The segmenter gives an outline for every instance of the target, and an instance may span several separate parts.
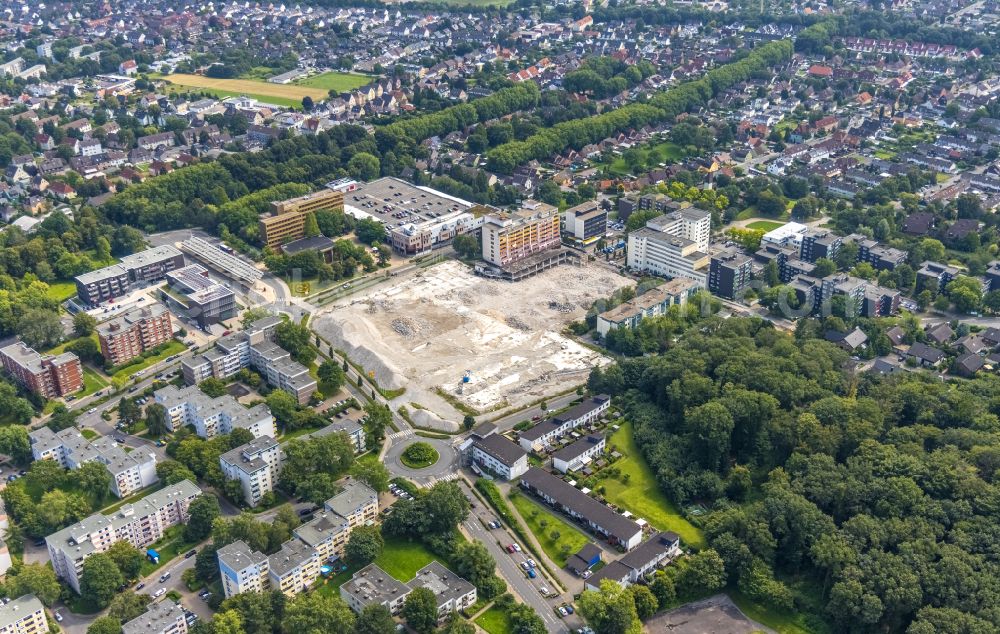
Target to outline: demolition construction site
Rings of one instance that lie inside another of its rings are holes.
[[[393,404],[408,405],[419,425],[454,431],[465,413],[485,413],[522,405],[565,391],[585,381],[591,368],[611,362],[607,357],[564,336],[561,331],[572,321],[583,319],[593,302],[632,282],[628,279],[597,265],[555,268],[517,282],[482,279],[461,263],[448,261],[424,270],[415,275],[332,304],[313,317],[313,328],[373,377],[383,390],[404,391]]]

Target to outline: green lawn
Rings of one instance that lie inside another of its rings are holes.
[[[305,79],[293,82],[294,84],[327,90],[334,90],[338,92],[345,92],[365,85],[372,82],[374,78],[367,76],[358,74],[342,72],[328,72]]]
[[[158,483],[143,489],[126,498],[118,500],[104,508],[100,509],[100,513],[107,515],[111,514],[126,504],[133,503],[165,487],[165,483],[161,480]]]
[[[475,624],[490,634],[508,634],[511,630],[511,625],[507,613],[494,606],[484,612],[474,620]]]
[[[76,295],[76,286],[74,282],[70,281],[58,281],[49,283],[46,294],[48,298],[61,302],[66,300]]]
[[[631,477],[626,485],[618,479],[608,478],[600,481],[605,488],[605,499],[648,521],[659,530],[668,530],[677,533],[686,545],[699,549],[704,548],[706,544],[701,530],[686,520],[677,508],[658,487],[655,477],[641,455],[632,435],[632,425],[625,421],[609,440],[625,457],[615,463],[623,475],[627,473]]]
[[[181,525],[172,527],[166,531],[164,537],[146,548],[156,550],[159,555],[159,564],[154,564],[148,558],[144,561],[140,571],[140,576],[144,577],[149,575],[179,556],[196,546],[198,542],[193,543],[185,540],[183,536],[185,526]]]
[[[436,559],[423,543],[419,541],[409,541],[405,539],[396,537],[385,538],[385,544],[382,554],[374,561],[377,565],[398,580],[407,582],[414,578],[417,571]]]
[[[92,368],[85,365],[83,367],[83,375],[84,389],[77,398],[87,396],[109,385],[109,382]]]
[[[93,439],[98,437],[99,435],[97,432],[91,429],[83,429],[79,431],[83,437],[89,440],[93,440]]]
[[[541,546],[546,555],[555,563],[561,567],[565,565],[567,557],[579,551],[585,544],[589,542],[590,538],[574,526],[524,495],[518,494],[510,498],[511,502]],[[553,541],[552,536],[553,531],[558,531],[559,537]]]
[[[636,170],[641,172],[643,167],[650,169],[657,167],[659,163],[674,163],[685,157],[684,149],[671,142],[661,142],[654,145],[639,146],[636,150],[641,160]],[[625,161],[624,156],[612,156],[601,163],[607,166],[612,173],[619,175],[627,174],[632,171]]]
[[[817,629],[809,624],[807,617],[800,613],[792,613],[778,612],[757,602],[736,590],[727,592],[736,605],[750,618],[776,631],[780,634],[817,634]]]
[[[757,230],[762,230],[766,232],[776,229],[787,223],[775,221],[759,220],[747,224],[745,228]]]
[[[113,376],[114,379],[123,380],[128,378],[140,371],[145,369],[155,364],[172,355],[185,351],[187,348],[182,342],[175,340],[170,340],[158,354],[145,358],[137,359],[135,363],[122,367],[115,372]]]

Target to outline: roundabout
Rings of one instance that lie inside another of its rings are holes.
[[[430,479],[438,479],[455,471],[458,465],[458,453],[453,443],[454,439],[440,439],[421,437],[410,437],[410,438],[394,440],[385,453],[383,462],[393,475],[409,478],[418,481]],[[429,458],[420,464],[403,455],[412,447],[419,444],[427,446],[433,453],[434,459],[429,461],[430,453],[424,453]]]
[[[439,453],[429,443],[418,441],[407,446],[400,456],[400,460],[403,465],[411,469],[423,469],[434,465],[439,460]]]

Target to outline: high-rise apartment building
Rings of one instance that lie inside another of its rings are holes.
[[[495,212],[485,216],[482,231],[482,256],[485,261],[500,267],[504,267],[535,254],[557,247],[561,244],[560,219],[557,209],[548,204],[531,202],[531,208],[526,207],[514,212]]]
[[[271,203],[272,215],[260,219],[260,232],[263,242],[268,246],[274,248],[289,240],[303,238],[306,215],[321,210],[342,210],[344,205],[344,192],[330,189],[324,189],[319,191],[299,197]]]
[[[99,325],[96,329],[103,357],[113,365],[121,365],[145,352],[171,340],[173,336],[173,329],[169,311],[161,304],[156,303],[131,310],[114,319]]]
[[[281,453],[278,443],[273,437],[265,435],[221,455],[220,466],[226,479],[240,481],[245,502],[252,507],[256,506],[265,495],[274,490],[280,470],[280,459]]]
[[[28,390],[45,398],[49,399],[74,393],[83,388],[83,379],[82,366],[78,357],[73,353],[65,352],[55,356],[40,354],[21,341],[0,349],[0,360],[5,368],[19,384]]]

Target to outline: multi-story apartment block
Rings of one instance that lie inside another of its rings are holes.
[[[800,250],[800,258],[805,261],[811,263],[815,263],[819,258],[834,259],[843,244],[843,238],[834,234],[828,230],[810,229],[803,233]]]
[[[936,294],[943,292],[948,284],[961,274],[961,269],[951,265],[930,261],[924,261],[916,274],[916,284],[918,291],[929,290]]]
[[[306,215],[321,210],[342,210],[344,206],[344,196],[343,192],[330,189],[325,189],[296,198],[271,203],[272,216],[260,219],[260,233],[266,246],[274,248],[286,241],[302,238],[304,234]]]
[[[597,201],[589,201],[566,210],[563,214],[565,231],[571,235],[574,239],[586,245],[596,242],[607,233],[607,211],[601,208]]]
[[[42,427],[30,432],[29,439],[34,460],[52,459],[67,469],[77,469],[87,462],[96,461],[104,465],[112,477],[110,487],[112,492],[119,497],[126,497],[157,482],[155,453],[147,450],[137,449],[131,452],[126,452],[109,438],[103,436],[91,441],[83,437],[77,428],[72,427],[56,432],[46,427]]]
[[[323,562],[336,560],[343,556],[344,548],[353,529],[361,525],[372,524],[378,516],[378,494],[372,489],[359,481],[348,481],[338,494],[326,501],[323,508],[313,520],[293,529],[294,539],[283,544],[281,551],[268,557],[252,550],[241,541],[219,550],[219,564],[226,596],[269,588],[278,589],[290,597],[311,586],[320,573],[320,567]]]
[[[305,404],[316,390],[317,382],[310,376],[307,368],[291,359],[290,355],[274,342],[274,333],[281,320],[278,316],[273,316],[256,321],[246,330],[218,339],[215,348],[201,355],[182,361],[182,372],[188,384],[196,384],[210,377],[226,378],[246,367],[253,367],[273,386],[291,393],[301,404]]]
[[[32,594],[27,594],[0,605],[0,634],[42,634],[49,631],[49,626],[45,613],[44,607],[38,598]]]
[[[857,261],[866,262],[878,271],[885,270],[892,270],[897,266],[905,262],[907,258],[907,253],[899,249],[883,246],[876,241],[857,234],[853,234],[845,238],[845,243],[852,240],[858,247]]]
[[[734,249],[727,249],[711,256],[708,278],[708,289],[712,294],[730,299],[738,299],[749,286],[751,281],[752,259],[748,256],[738,252]]]
[[[439,624],[443,623],[453,612],[458,612],[475,604],[477,599],[477,592],[475,586],[466,580],[450,571],[437,561],[433,561],[418,571],[414,579],[407,584],[411,589],[424,588],[429,589],[434,594],[437,604]]]
[[[100,325],[96,328],[103,357],[113,365],[121,365],[145,352],[169,341],[173,335],[173,329],[169,311],[161,303],[154,304],[131,310],[116,318]]]
[[[644,319],[666,314],[672,306],[683,305],[702,287],[692,279],[680,277],[668,281],[660,286],[649,290],[641,295],[597,316],[597,331],[603,337],[611,330],[619,328],[634,328]]]
[[[166,408],[173,430],[190,424],[200,437],[208,439],[220,434],[227,434],[240,427],[249,431],[257,438],[264,436],[276,437],[273,415],[265,404],[259,404],[251,408],[246,408],[230,395],[213,398],[205,394],[196,385],[180,388],[171,384],[154,392],[155,401]]]
[[[191,502],[203,493],[196,485],[187,479],[146,496],[133,504],[126,504],[110,515],[94,514],[66,528],[49,535],[46,539],[49,557],[57,576],[66,581],[75,592],[80,592],[80,579],[84,560],[92,554],[107,551],[116,541],[125,541],[138,548],[143,548],[163,537],[167,528],[187,522],[188,516],[187,511]]]
[[[0,349],[0,360],[5,368],[22,387],[42,397],[49,399],[74,393],[83,388],[83,379],[82,366],[78,357],[73,353],[65,352],[55,356],[40,354],[21,341]]]
[[[220,548],[217,553],[224,594],[226,598],[245,592],[262,592],[268,590],[268,576],[269,566],[268,557],[262,553],[252,550],[244,541],[240,540]]]
[[[521,447],[498,434],[492,433],[485,436],[474,435],[463,447],[463,453],[467,452],[470,463],[478,467],[507,480],[512,480],[521,476],[528,469],[527,453]]]
[[[597,420],[610,406],[610,396],[601,394],[587,399],[563,413],[544,420],[520,433],[518,442],[525,451],[542,450],[552,442],[551,441],[564,435],[577,427]]]
[[[303,591],[308,590],[318,577],[320,572],[321,561],[316,550],[298,539],[291,539],[283,544],[280,551],[268,557],[268,572],[270,587],[281,592],[287,596],[293,596]]]
[[[553,206],[535,202],[531,208],[525,207],[513,213],[500,212],[492,213],[485,216],[482,231],[482,258],[488,262],[499,267],[505,267],[518,261],[547,250],[557,247],[561,244],[560,226],[560,216]]]
[[[359,614],[369,605],[378,604],[387,608],[391,614],[398,614],[401,609],[406,598],[412,590],[407,584],[397,580],[375,564],[370,564],[354,574],[351,579],[340,586],[339,592],[341,597],[353,611]]]
[[[379,511],[378,504],[378,495],[373,489],[361,482],[355,480],[346,483],[340,492],[324,503],[326,510],[335,513],[347,520],[351,528],[366,524],[370,524],[376,520]]]
[[[343,419],[345,420],[335,421],[329,425],[317,431],[308,434],[305,438],[314,438],[336,433],[343,433],[348,436],[355,448],[355,453],[362,454],[366,449],[365,429],[358,423],[349,419]]]
[[[83,274],[75,278],[78,296],[81,301],[92,306],[130,293],[134,286],[164,280],[167,272],[184,267],[183,254],[176,248],[170,245],[163,245],[122,257],[120,263]]]
[[[630,233],[628,238],[627,265],[632,269],[670,278],[683,277],[693,279],[703,287],[707,286],[707,272],[710,258],[707,252],[710,237],[711,219],[709,212],[693,208],[687,208],[659,216],[648,221],[646,226]]]
[[[277,442],[272,436],[264,435],[248,443],[220,455],[220,466],[226,479],[240,481],[244,499],[249,506],[256,506],[264,495],[274,490],[280,470],[281,451]]]
[[[188,630],[185,610],[182,605],[171,600],[163,600],[150,605],[147,612],[123,624],[121,628],[123,634],[185,634]]]

